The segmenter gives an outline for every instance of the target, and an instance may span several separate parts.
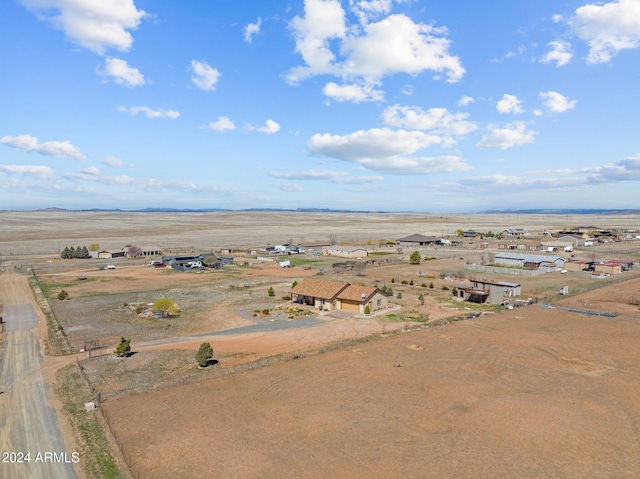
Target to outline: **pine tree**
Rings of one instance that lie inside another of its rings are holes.
[[[206,367],[208,364],[208,360],[213,357],[213,350],[209,342],[201,343],[201,344],[195,356],[195,358],[198,363],[200,367]]]
[[[118,357],[124,357],[128,356],[131,350],[130,344],[131,340],[130,339],[126,339],[122,336],[119,344],[114,352]]]

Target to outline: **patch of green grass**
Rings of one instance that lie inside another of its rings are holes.
[[[300,257],[290,257],[292,256],[288,257],[288,258],[291,264],[296,266],[311,265],[320,263],[324,262],[322,260]]]
[[[56,393],[61,401],[64,412],[74,429],[78,432],[81,463],[85,472],[88,477],[99,479],[122,479],[126,477],[120,472],[117,462],[112,456],[100,413],[98,410],[85,411],[84,403],[94,400],[77,364],[72,364],[56,372]]]

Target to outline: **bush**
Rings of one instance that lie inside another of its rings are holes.
[[[391,283],[395,283],[395,278],[393,277],[392,276]]]
[[[402,292],[398,292],[397,297],[397,299],[402,299],[403,295],[402,296]]]
[[[369,305],[366,305],[364,310],[364,314],[370,314],[370,309]]]
[[[62,301],[68,298],[69,296],[68,291],[67,293],[64,289],[60,291],[57,297],[58,300]]]
[[[274,287],[270,287],[268,290],[268,296],[272,297],[275,296],[275,292],[273,288]]]
[[[128,356],[131,350],[130,344],[131,340],[130,339],[126,339],[122,336],[119,344],[114,352],[118,357],[124,357]]]
[[[180,314],[180,309],[177,304],[176,304],[171,300],[167,298],[162,298],[154,303],[152,307],[155,310],[163,311],[167,312],[169,316],[174,316]]]
[[[434,285],[432,281],[429,285],[429,288],[432,289],[434,288]]]
[[[410,279],[409,285],[413,286],[414,284],[413,278],[411,281]]]
[[[198,363],[200,367],[206,367],[208,364],[208,360],[213,357],[213,350],[209,342],[204,342],[206,343],[201,343],[200,347],[196,353],[195,358]]]

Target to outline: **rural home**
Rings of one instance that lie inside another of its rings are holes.
[[[388,295],[375,287],[357,285],[336,281],[312,278],[305,278],[290,290],[291,302],[312,306],[321,310],[344,310],[357,312],[363,314],[368,305],[371,312],[388,307]]]
[[[481,238],[483,237],[482,233],[477,232],[473,231],[464,231],[463,233],[463,237],[468,238]]]
[[[508,266],[512,266],[535,270],[538,269],[548,272],[560,271],[560,270],[564,269],[565,260],[561,257],[548,255],[541,255],[518,253],[497,253],[494,257],[495,263]]]
[[[356,247],[352,248],[337,246],[331,246],[329,247],[323,248],[322,253],[324,255],[344,257],[350,258],[354,258],[367,257],[369,252],[365,249]]]
[[[438,238],[430,236],[425,236],[421,234],[415,234],[398,239],[397,243],[404,246],[421,246],[439,244],[441,240]]]
[[[161,256],[162,252],[161,248],[157,246],[152,246],[154,247],[141,247],[142,253],[141,251],[141,256]]]
[[[98,258],[107,259],[115,258],[120,257],[125,257],[126,253],[124,249],[120,249],[116,250],[103,250],[98,252]]]
[[[312,278],[305,278],[290,290],[291,302],[312,306],[321,310],[332,310],[339,309],[338,295],[350,285],[348,283]]]
[[[560,234],[554,235],[557,241],[562,242],[568,242],[573,243],[574,247],[578,247],[585,246],[585,240],[584,235],[576,233],[571,233],[569,234]]]
[[[350,285],[340,292],[337,297],[338,301],[338,309],[357,312],[361,314],[365,314],[365,310],[368,305],[370,313],[388,307],[388,295],[375,287],[371,287],[359,285]]]
[[[634,265],[634,262],[630,260],[611,259],[613,260],[609,260],[610,265],[611,264],[620,264],[622,271],[623,272],[628,271],[632,269]]]
[[[483,303],[487,302],[491,304],[499,304],[506,298],[513,298],[521,296],[521,285],[517,283],[513,283],[501,281],[496,282],[481,280],[472,280],[471,287],[458,287],[458,296],[468,301],[476,303]]]
[[[528,232],[525,229],[521,228],[508,228],[501,232],[502,236],[518,237],[522,236],[527,235]]]

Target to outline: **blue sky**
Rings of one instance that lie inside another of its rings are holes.
[[[597,2],[550,0],[491,1],[345,0],[248,1],[10,0],[0,3],[0,209],[71,208],[320,208],[399,211],[465,212],[512,208],[637,208],[640,179],[640,0]]]

